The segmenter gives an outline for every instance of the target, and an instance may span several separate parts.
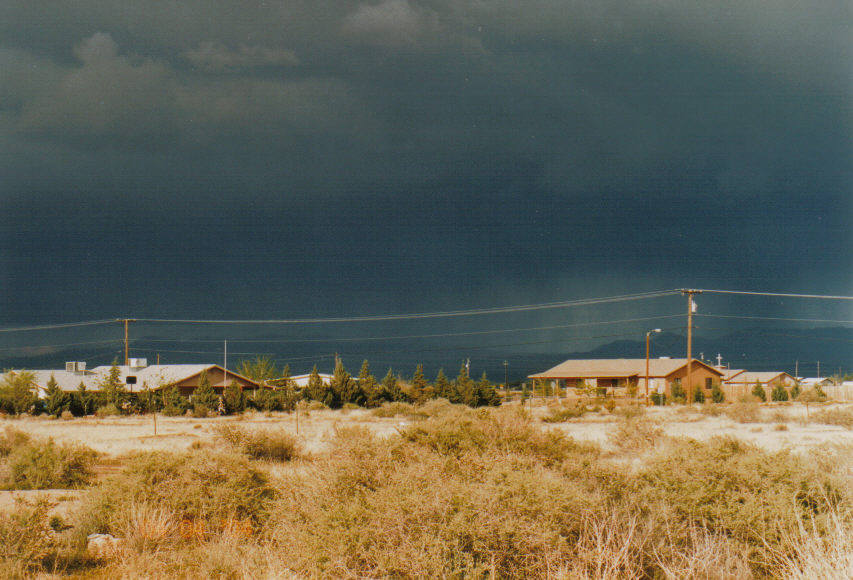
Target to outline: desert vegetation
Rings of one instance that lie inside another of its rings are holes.
[[[124,453],[109,459],[114,468],[71,485],[88,488],[63,517],[56,516],[49,501],[35,500],[0,507],[0,572],[5,578],[49,574],[92,577],[405,577],[732,578],[847,578],[853,570],[851,472],[853,457],[851,444],[817,445],[805,452],[772,451],[731,435],[697,439],[671,433],[670,425],[722,421],[741,426],[726,414],[737,405],[704,404],[681,412],[622,405],[612,409],[558,405],[531,408],[517,404],[476,409],[431,398],[423,404],[392,402],[368,411],[312,410],[303,421],[326,420],[325,446],[307,453],[303,436],[295,436],[288,416],[265,418],[262,414],[220,419],[169,419],[190,422],[208,435],[181,449]],[[0,439],[3,462],[26,446],[49,444],[18,429],[6,429]],[[757,407],[750,420],[798,425],[788,407]],[[835,406],[812,411],[808,421],[837,421],[840,434],[852,408]],[[570,437],[563,428],[602,425],[607,435],[601,443]],[[556,422],[543,421],[567,410],[579,415]]]

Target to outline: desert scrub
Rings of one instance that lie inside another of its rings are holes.
[[[809,421],[816,423],[841,426],[849,429],[853,429],[853,407],[847,406],[840,408],[825,409],[811,414]]]
[[[228,521],[250,522],[255,527],[266,518],[268,506],[276,493],[262,472],[251,465],[245,457],[238,455],[201,451],[180,454],[154,453],[137,454],[128,458],[126,468],[93,489],[80,511],[78,529],[83,536],[92,533],[119,533],[126,529],[128,520],[132,517],[131,508],[143,504],[164,509],[175,518],[192,522],[201,522],[209,530],[215,530]]]
[[[731,419],[739,423],[754,423],[760,421],[760,408],[758,404],[753,402],[739,402],[730,406],[725,413]]]
[[[387,402],[371,410],[371,414],[376,417],[383,418],[391,418],[399,415],[408,416],[412,415],[414,412],[414,406],[410,404],[401,402]]]
[[[570,421],[570,420],[582,417],[586,412],[586,407],[557,407],[551,409],[549,414],[541,418],[544,423],[557,423]]]
[[[431,418],[404,429],[401,433],[406,440],[428,448],[442,455],[460,456],[468,452],[483,453],[493,451],[531,455],[547,463],[559,462],[578,454],[596,455],[600,450],[593,444],[579,443],[555,430],[541,430],[534,425],[528,413],[521,408],[496,408],[498,409],[462,410]]]
[[[678,520],[699,525],[716,534],[722,534],[748,547],[754,565],[760,568],[770,560],[772,551],[787,549],[783,538],[804,521],[814,522],[816,530],[822,531],[830,514],[849,509],[850,499],[844,481],[834,474],[787,451],[772,453],[732,438],[715,438],[707,442],[688,440],[676,441],[649,459],[635,480],[632,493],[639,505],[668,510]]]
[[[78,488],[87,485],[93,477],[93,469],[98,454],[90,448],[77,444],[57,444],[51,439],[35,439],[19,432],[11,432],[7,429],[0,445],[0,489],[13,490],[22,490],[60,488]]]
[[[290,461],[300,456],[302,451],[300,443],[295,436],[282,430],[250,430],[231,424],[217,426],[214,430],[215,434],[233,449],[254,459],[263,459],[277,461]]]
[[[15,508],[5,513],[0,511],[0,575],[7,578],[20,578],[32,575],[39,571],[44,571],[49,557],[56,551],[57,545],[54,533],[49,524],[49,512],[53,505],[44,500],[33,503],[28,503],[20,500],[15,502]]]
[[[615,447],[622,451],[640,451],[648,449],[665,440],[664,430],[655,422],[643,417],[621,420],[608,434],[608,438]]]

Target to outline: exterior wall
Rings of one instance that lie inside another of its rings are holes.
[[[702,365],[698,364],[693,364],[691,370],[691,381],[694,391],[700,387],[704,390],[706,396],[710,394],[710,387],[706,387],[708,378],[711,385],[722,382],[720,376]],[[666,377],[666,396],[671,396],[672,384],[679,379],[686,394],[688,391],[688,383],[686,379],[688,369],[684,366]]]
[[[214,390],[217,394],[221,394],[224,390],[223,381],[225,377],[223,371],[216,369],[212,369],[208,374],[208,379]],[[185,396],[189,396],[199,385],[200,374],[177,383],[180,393]],[[229,372],[227,376],[227,385],[234,381],[247,389],[255,389],[255,385]]]

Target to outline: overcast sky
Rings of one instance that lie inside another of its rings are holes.
[[[850,4],[832,0],[726,0],[702,2],[600,0],[595,2],[443,0],[228,2],[216,0],[147,3],[101,0],[66,2],[4,0],[0,10],[0,322],[12,324],[126,316],[246,318],[412,312],[547,301],[687,286],[848,294],[853,286],[853,228]]]

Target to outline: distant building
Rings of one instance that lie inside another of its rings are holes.
[[[531,375],[527,378],[556,381],[559,387],[572,388],[584,383],[590,386],[611,390],[614,394],[626,394],[621,391],[628,386],[636,386],[638,396],[645,396],[646,359],[570,359],[544,372]],[[649,393],[664,393],[670,396],[673,385],[682,385],[686,392],[687,359],[658,358],[649,360]],[[709,392],[714,383],[720,383],[724,372],[697,359],[693,359],[691,365],[691,383],[694,389],[701,388]]]
[[[723,385],[725,394],[728,399],[734,399],[751,393],[756,384],[760,384],[764,390],[767,399],[769,400],[771,392],[774,386],[778,384],[784,386],[788,390],[796,384],[797,380],[792,376],[785,372],[778,371],[762,372],[742,371],[725,380]]]
[[[226,371],[219,365],[209,364],[147,365],[146,359],[129,359],[131,364],[118,366],[120,373],[119,381],[131,392],[137,392],[144,388],[155,390],[176,385],[182,395],[188,396],[198,387],[201,373],[206,371],[209,382],[217,393],[221,393],[225,387],[233,381],[249,390],[261,388],[260,384],[232,371]],[[52,376],[60,389],[67,392],[76,392],[81,382],[90,393],[100,391],[111,370],[112,366],[100,366],[87,370],[85,362],[68,362],[65,369],[45,370],[33,370],[34,386],[40,397],[44,396],[48,382]]]
[[[296,388],[304,388],[308,385],[310,378],[311,374],[304,374],[302,375],[297,375],[290,377],[290,380]],[[334,375],[319,373],[318,374],[324,384],[329,385]]]

